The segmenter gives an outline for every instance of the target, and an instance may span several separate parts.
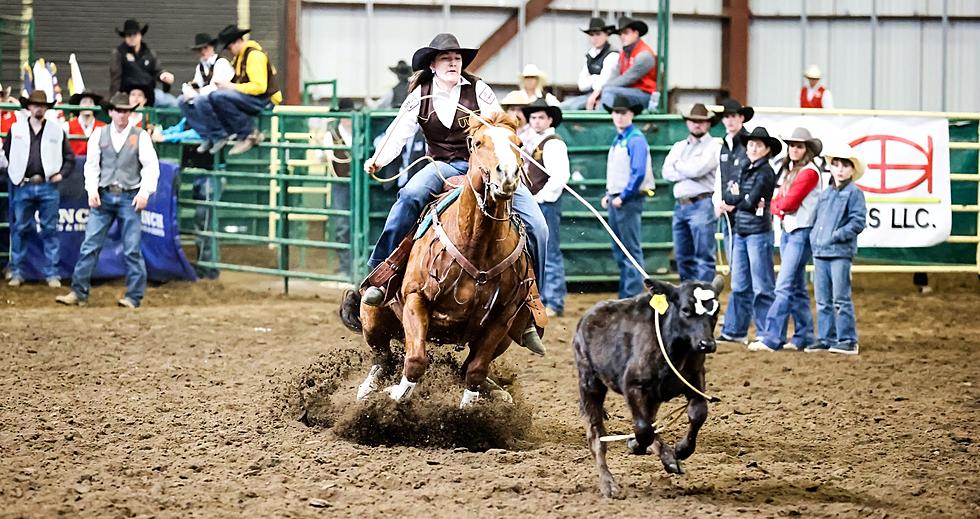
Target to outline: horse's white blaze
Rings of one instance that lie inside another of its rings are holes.
[[[463,397],[462,397],[460,405],[460,409],[465,408],[473,404],[480,399],[480,395],[478,391],[471,391],[467,389],[464,389]]]
[[[358,387],[357,394],[357,400],[362,400],[378,389],[377,376],[381,372],[381,367],[378,365],[372,365],[368,375]]]
[[[387,388],[389,395],[393,400],[400,401],[410,396],[417,383],[409,382],[404,374],[399,384],[391,387]]]
[[[494,150],[498,160],[499,165],[503,171],[512,172],[516,174],[518,166],[517,155],[512,151],[510,137],[513,133],[508,129],[500,127],[488,127],[484,133],[490,137],[494,144]]]

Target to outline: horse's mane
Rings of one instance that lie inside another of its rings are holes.
[[[518,127],[518,121],[515,117],[504,112],[496,112],[482,118],[491,126],[498,126],[507,128],[516,134]],[[475,117],[471,116],[467,133],[472,136],[485,125],[480,120]]]

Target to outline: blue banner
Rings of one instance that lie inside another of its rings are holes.
[[[172,280],[196,280],[197,276],[180,246],[178,221],[177,196],[179,185],[179,168],[176,164],[160,161],[160,176],[156,193],[150,197],[147,207],[141,214],[142,224],[141,250],[146,264],[148,279],[157,282],[164,282]],[[60,255],[59,270],[61,278],[66,281],[71,278],[85,234],[85,229],[90,209],[84,187],[83,167],[86,157],[77,157],[73,173],[58,185],[60,196],[60,205],[58,231],[60,242]],[[112,224],[99,259],[93,278],[116,278],[125,276],[125,267],[122,251],[121,233],[118,222]],[[43,280],[43,274],[38,267],[45,261],[42,244],[35,228],[26,235],[27,256],[21,268],[21,273],[25,280]],[[8,221],[13,221],[13,210],[8,214]]]

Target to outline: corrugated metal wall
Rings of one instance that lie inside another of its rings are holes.
[[[70,53],[76,54],[87,87],[105,94],[109,83],[109,58],[111,50],[122,41],[115,31],[127,17],[150,25],[144,41],[155,51],[165,67],[175,74],[178,82],[190,81],[198,56],[188,49],[196,33],[207,32],[216,35],[224,26],[237,22],[237,0],[231,0],[168,0],[164,2],[139,0],[42,0],[34,3],[36,27],[35,55],[57,63],[59,79],[66,93],[69,74],[67,60]],[[250,0],[250,15],[254,37],[268,50],[275,63],[282,69],[279,40],[282,33],[284,0]],[[18,56],[8,54],[4,48],[4,84],[15,78],[17,90],[21,82],[6,62],[16,63]],[[4,14],[19,15],[20,0],[4,0],[4,5],[12,1],[18,5],[14,8],[4,10]]]

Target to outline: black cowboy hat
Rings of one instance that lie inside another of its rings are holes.
[[[479,49],[467,48],[461,48],[456,37],[452,34],[446,33],[440,33],[434,37],[428,46],[418,49],[414,54],[412,60],[412,70],[417,71],[422,70],[429,66],[434,56],[440,52],[450,51],[459,52],[462,56],[462,69],[466,69],[478,53]]]
[[[135,19],[126,19],[123,25],[123,29],[121,30],[117,28],[116,31],[119,36],[122,37],[137,33],[146,34],[148,30],[148,24],[141,26]]]
[[[748,122],[754,115],[754,108],[747,106],[742,106],[737,100],[730,98],[723,101],[722,105],[723,109],[721,115],[723,116],[727,114],[739,114],[743,116],[744,120],[743,122]]]
[[[103,101],[103,97],[94,92],[89,90],[84,91],[79,93],[72,94],[68,99],[68,103],[72,105],[79,105],[80,101],[85,98],[91,98],[95,105],[101,105]]]
[[[746,146],[748,141],[754,139],[762,140],[770,149],[770,156],[775,156],[779,154],[782,149],[782,143],[778,138],[770,136],[765,128],[761,126],[758,126],[749,133],[739,133],[736,137],[743,146]]]
[[[643,112],[644,106],[641,104],[631,104],[627,98],[617,94],[614,98],[612,105],[603,104],[603,106],[609,114],[615,110],[631,110],[636,116]]]
[[[217,43],[217,38],[213,38],[210,34],[206,33],[199,33],[195,35],[194,41],[194,45],[190,46],[190,50],[199,50],[207,46],[215,46]]]
[[[556,128],[561,124],[563,117],[562,110],[557,106],[549,105],[543,98],[539,98],[530,104],[521,108],[525,118],[529,120],[532,113],[542,111],[546,112],[548,116],[552,118],[552,127]]]
[[[53,101],[48,101],[48,97],[45,91],[37,89],[31,92],[31,94],[27,97],[20,96],[19,100],[22,107],[26,108],[31,105],[42,105],[50,108],[54,106],[55,102]]]
[[[399,60],[396,66],[388,67],[390,71],[399,77],[407,77],[412,75],[413,71],[411,67],[403,60]]]
[[[121,92],[116,92],[105,104],[106,109],[124,110],[131,111],[135,109],[134,105],[130,104],[128,94]]]
[[[243,37],[243,36],[252,31],[249,29],[240,29],[236,24],[231,24],[222,29],[217,36],[217,41],[223,48],[227,48],[229,44]]]
[[[608,34],[615,34],[617,31],[615,26],[606,24],[602,18],[596,17],[591,17],[588,27],[580,30],[588,35],[593,32],[602,31],[606,32]]]
[[[697,103],[688,108],[688,110],[681,113],[682,118],[686,120],[696,121],[700,122],[705,121],[709,121],[713,125],[717,123],[719,119],[717,114],[711,110],[710,110],[702,103]]]
[[[619,33],[624,29],[631,28],[639,32],[641,37],[647,34],[649,29],[647,24],[643,21],[634,19],[626,16],[621,16],[618,21],[618,26],[615,31]]]

